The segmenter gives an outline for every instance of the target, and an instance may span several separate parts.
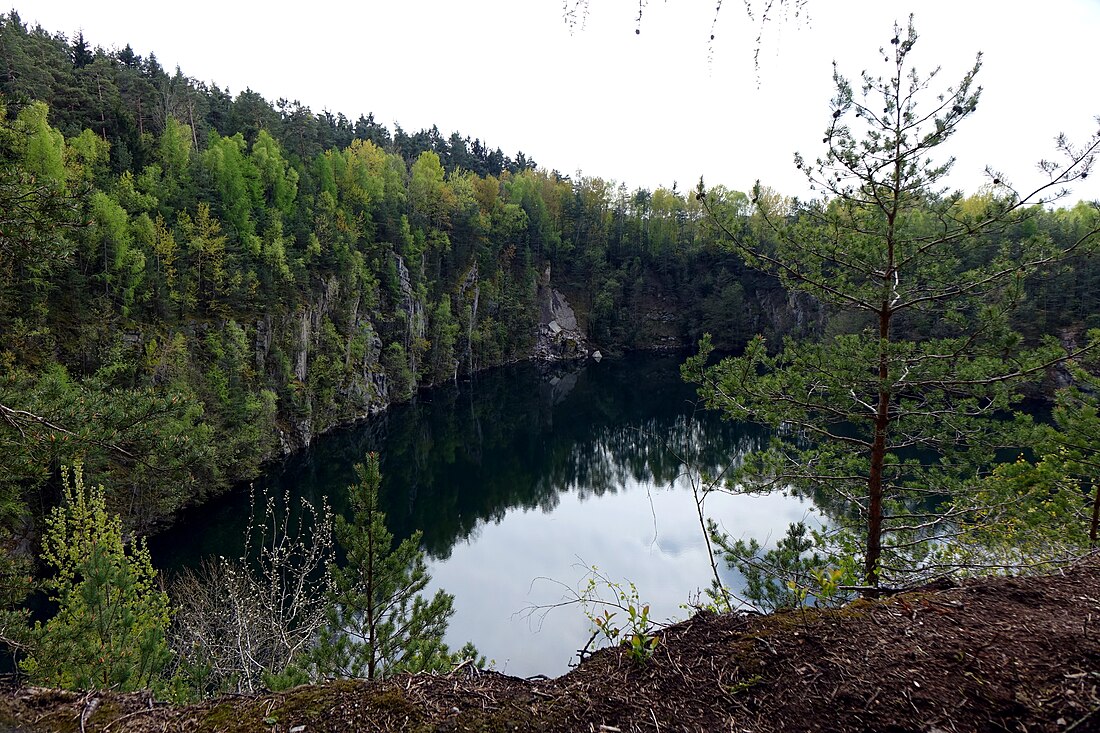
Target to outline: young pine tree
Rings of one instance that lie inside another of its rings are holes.
[[[796,164],[820,199],[781,208],[757,185],[755,227],[708,204],[713,219],[749,265],[779,278],[788,291],[805,293],[864,329],[817,340],[788,341],[773,353],[759,336],[742,355],[707,368],[705,352],[685,366],[685,376],[699,382],[707,403],[732,418],[754,420],[778,429],[772,448],[747,462],[736,481],[748,489],[793,487],[836,508],[841,551],[861,555],[865,585],[904,584],[926,572],[930,541],[958,517],[944,516],[934,504],[945,495],[959,495],[1001,447],[1021,444],[1002,418],[1020,397],[1018,388],[1067,356],[1055,343],[1030,351],[1010,329],[1008,316],[1019,301],[1027,275],[1095,242],[1095,228],[1063,247],[1020,226],[1035,209],[1065,194],[1067,185],[1089,174],[1100,135],[1079,149],[1059,138],[1060,162],[1041,162],[1044,181],[1023,193],[991,170],[989,195],[967,199],[945,187],[953,158],[935,160],[962,122],[976,110],[981,90],[974,84],[981,60],[954,86],[933,90],[936,72],[921,76],[908,62],[918,37],[911,25],[897,28],[882,55],[888,68],[881,77],[865,72],[857,88],[837,72],[823,156],[812,163],[796,155]]]
[[[44,624],[39,622],[31,632],[30,653],[20,666],[37,684],[73,689],[111,689],[129,691],[156,687],[171,656],[165,637],[170,615],[168,597],[157,585],[157,578],[144,542],[124,543],[120,517],[107,511],[102,487],[85,487],[79,464],[65,480],[64,501],[47,519],[42,558],[57,572],[46,584],[50,598],[60,606],[56,615]]]
[[[392,534],[385,528],[385,514],[379,510],[380,473],[378,456],[370,452],[365,463],[356,465],[359,482],[350,488],[354,513],[352,522],[338,516],[334,534],[346,553],[346,566],[332,568],[333,587],[327,628],[323,628],[312,658],[318,676],[378,678],[401,672],[440,671],[449,669],[458,661],[476,657],[476,650],[469,644],[452,654],[443,640],[449,618],[453,613],[453,596],[439,589],[430,600],[421,595],[430,580],[423,553],[419,548],[422,533],[418,531],[394,548]]]

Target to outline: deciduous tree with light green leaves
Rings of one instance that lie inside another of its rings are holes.
[[[935,504],[946,495],[960,495],[993,460],[996,448],[1020,444],[1021,437],[1004,417],[1020,398],[1019,388],[1068,356],[1056,343],[1025,350],[1007,322],[1028,276],[1070,254],[1094,246],[1098,229],[1092,227],[1070,242],[1058,245],[1044,235],[1020,236],[1018,226],[1090,172],[1100,135],[1079,147],[1058,138],[1059,160],[1041,162],[1042,182],[1021,190],[990,169],[989,195],[967,199],[945,187],[953,159],[934,159],[978,105],[980,59],[955,85],[935,89],[938,70],[924,76],[908,66],[918,37],[911,24],[896,31],[881,54],[888,68],[881,77],[865,71],[858,86],[834,71],[836,91],[824,137],[825,154],[816,160],[794,158],[818,199],[780,208],[756,186],[754,221],[745,221],[710,203],[707,208],[729,243],[749,265],[779,278],[789,291],[808,294],[863,329],[816,340],[787,341],[778,348],[756,338],[742,355],[708,367],[709,340],[685,367],[685,376],[698,382],[707,404],[733,418],[757,421],[779,429],[771,447],[741,465],[732,483],[740,490],[792,489],[818,498],[834,509],[836,548],[861,557],[864,583],[871,593],[881,584],[903,585],[928,575],[931,540],[971,506],[964,501],[944,515]],[[924,332],[931,336],[916,341],[906,335]]]
[[[9,118],[5,101],[0,98],[0,321],[5,324],[5,339],[10,347],[24,350],[34,347],[23,338],[33,339],[42,319],[50,278],[62,268],[74,247],[67,237],[78,224],[78,205],[69,185],[69,173],[63,163],[66,150],[63,136],[47,123],[48,110],[45,104],[35,103],[25,107],[13,118]]]

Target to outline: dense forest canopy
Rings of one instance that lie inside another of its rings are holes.
[[[548,276],[570,298],[593,345],[605,350],[693,343],[707,331],[721,347],[736,348],[752,334],[857,328],[859,318],[784,294],[776,279],[756,274],[719,246],[721,235],[693,195],[677,189],[631,190],[621,183],[542,170],[523,152],[512,157],[459,133],[390,131],[367,114],[354,121],[282,100],[272,104],[250,90],[236,94],[162,69],[154,56],[95,48],[80,34],[73,38],[26,26],[14,12],[0,18],[3,116],[0,188],[7,217],[0,225],[0,319],[4,332],[2,389],[5,493],[11,507],[38,503],[60,464],[83,455],[89,475],[108,484],[112,505],[137,524],[147,524],[221,486],[253,474],[261,462],[307,441],[330,426],[363,415],[424,385],[529,355],[537,336],[540,286]],[[1028,337],[1094,324],[1095,266],[1081,259],[1031,286],[1017,322]],[[1003,236],[1072,240],[1092,225],[1096,210],[1082,203],[1070,209],[1032,211]],[[717,186],[708,191],[713,205],[767,237],[746,195]],[[777,192],[765,192],[780,213],[793,203]],[[978,192],[971,199],[976,208],[993,193]]]

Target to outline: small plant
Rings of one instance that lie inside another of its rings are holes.
[[[560,586],[565,592],[560,602],[544,605],[531,605],[521,612],[529,618],[537,614],[543,617],[552,610],[563,606],[580,605],[584,614],[592,624],[591,635],[582,649],[578,650],[579,661],[583,661],[601,646],[625,646],[634,662],[643,663],[652,657],[659,644],[658,630],[673,622],[659,623],[652,620],[650,605],[642,602],[633,582],[622,583],[611,579],[596,566],[582,566],[586,571],[576,587],[550,578],[538,578]],[[624,619],[621,625],[617,619]]]
[[[613,644],[617,642],[621,635],[621,630],[616,626],[612,625],[612,619],[617,615],[605,609],[602,615],[590,615],[589,617],[596,629],[595,630],[596,635],[602,635],[608,642]]]
[[[809,590],[807,586],[800,584],[793,580],[788,580],[786,584],[790,597],[794,601],[790,604],[798,609],[802,616],[804,623],[806,620],[806,599],[809,594]]]
[[[639,609],[633,605],[628,605],[629,627],[634,631],[626,639],[630,649],[631,657],[638,662],[643,662],[653,655],[658,643],[658,638],[649,632],[653,628],[649,616],[650,607],[647,603]]]
[[[634,661],[641,663],[646,661],[653,655],[659,641],[654,632],[657,626],[650,617],[650,605],[641,602],[636,586],[631,582],[623,584],[608,578],[595,565],[589,571],[585,588],[577,597],[594,628],[588,646],[599,636],[612,645],[625,645]],[[620,611],[626,614],[626,623],[621,627],[612,622]],[[609,592],[613,597],[610,601],[604,597],[604,592]],[[593,609],[598,606],[604,607],[602,613],[598,613]],[[615,613],[610,608],[618,609]]]
[[[762,675],[756,674],[738,681],[726,687],[727,692],[733,697],[750,689],[763,680]]]
[[[850,572],[838,567],[814,568],[811,572],[816,585],[815,596],[818,602],[829,605],[842,593],[841,586],[849,576]]]

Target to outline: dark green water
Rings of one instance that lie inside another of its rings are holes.
[[[415,403],[398,406],[377,418],[317,440],[312,448],[268,473],[259,483],[319,503],[325,496],[337,512],[346,509],[346,488],[354,479],[353,465],[369,450],[380,452],[383,474],[383,502],[391,531],[400,538],[422,529],[436,588],[442,586],[457,597],[449,638],[456,646],[468,639],[509,675],[561,674],[589,635],[589,623],[578,606],[559,608],[545,615],[524,613],[533,605],[553,604],[581,583],[587,568],[595,564],[612,579],[632,581],[658,621],[687,615],[679,606],[709,584],[709,565],[683,460],[713,471],[759,446],[766,437],[762,430],[726,422],[696,408],[693,388],[679,380],[680,357],[641,355],[555,371],[528,364],[494,370],[467,384],[425,391]],[[204,554],[238,555],[249,510],[248,492],[241,491],[191,514],[153,543],[154,560],[163,568],[195,564]],[[706,509],[734,536],[780,537],[788,522],[805,518],[813,507],[792,498],[711,496]]]

